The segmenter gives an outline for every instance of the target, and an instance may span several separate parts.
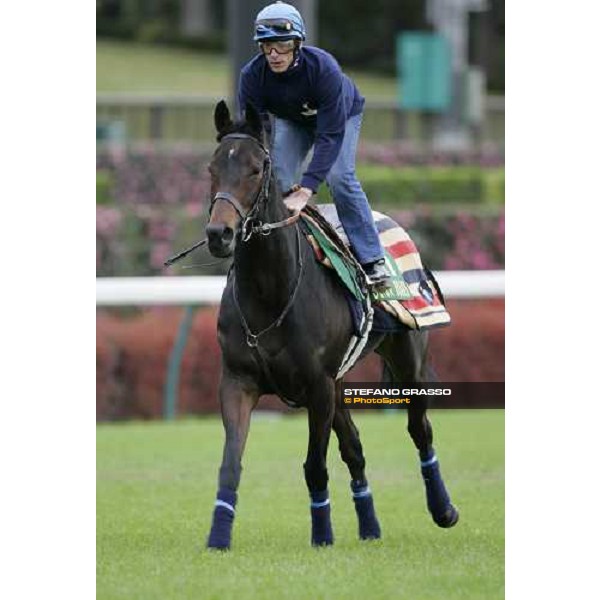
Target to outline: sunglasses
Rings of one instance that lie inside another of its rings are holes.
[[[295,46],[295,40],[287,40],[285,41],[267,41],[259,42],[259,47],[264,54],[267,55],[271,53],[271,50],[275,50],[276,54],[287,54],[293,51]]]

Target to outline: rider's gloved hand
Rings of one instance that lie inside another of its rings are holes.
[[[293,192],[284,199],[284,203],[286,204],[287,208],[293,211],[299,212],[308,202],[314,193],[311,189],[302,187],[298,187]]]

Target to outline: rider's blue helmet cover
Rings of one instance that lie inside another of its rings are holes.
[[[294,39],[305,40],[306,36],[306,32],[303,19],[299,11],[293,6],[284,2],[278,1],[263,8],[258,14],[255,20],[255,30],[254,41],[273,40],[277,39],[282,40]]]

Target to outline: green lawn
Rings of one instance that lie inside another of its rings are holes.
[[[98,41],[96,45],[96,78],[97,92],[159,93],[200,94],[219,96],[227,95],[230,82],[230,66],[225,55],[214,54],[176,48],[110,41]],[[362,93],[369,97],[394,98],[396,93],[396,79],[362,73],[348,72],[354,77]]]
[[[441,530],[431,522],[425,506],[416,453],[409,439],[403,414],[359,413],[355,415],[367,457],[367,470],[383,531],[382,541],[361,543],[349,490],[349,475],[337,452],[336,440],[330,445],[329,462],[332,517],[336,541],[333,547],[316,550],[309,546],[310,526],[308,499],[302,471],[307,439],[306,415],[273,419],[258,416],[253,420],[245,458],[231,553],[211,553],[203,548],[209,528],[222,448],[222,427],[218,418],[164,422],[100,425],[97,430],[97,599],[110,599],[303,599],[404,598],[412,600],[501,599],[504,595],[504,412],[474,411],[431,411],[437,450],[453,501],[461,509],[461,520],[453,530]]]

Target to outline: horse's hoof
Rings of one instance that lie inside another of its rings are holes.
[[[229,543],[220,542],[212,540],[208,540],[206,546],[209,551],[218,551],[225,552],[231,550],[231,544]]]
[[[359,536],[361,541],[365,541],[381,539],[381,533],[379,532],[380,533],[364,534]]]
[[[444,514],[440,517],[433,517],[434,522],[441,528],[450,528],[454,526],[458,523],[459,519],[459,511],[451,504]]]
[[[312,547],[317,548],[325,547],[334,545],[333,544],[333,540],[331,539],[329,540],[325,540],[318,542],[314,540],[312,541],[311,542]]]
[[[376,521],[374,523],[360,531],[359,527],[359,540],[373,540],[381,538],[381,530],[378,522]]]

